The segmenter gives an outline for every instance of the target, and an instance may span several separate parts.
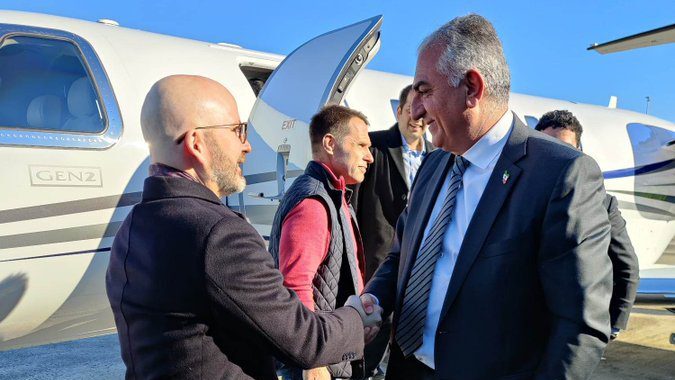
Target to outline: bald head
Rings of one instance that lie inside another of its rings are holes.
[[[141,124],[143,135],[150,148],[151,157],[153,162],[160,162],[181,169],[185,166],[183,154],[180,146],[174,142],[192,128],[239,121],[239,117],[236,103],[231,93],[220,83],[205,77],[188,75],[173,75],[163,78],[154,84],[145,99],[141,113]]]

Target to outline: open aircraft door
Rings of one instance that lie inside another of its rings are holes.
[[[228,204],[235,207],[238,202],[239,210],[245,213],[256,227],[269,226],[276,210],[276,200],[280,199],[286,187],[286,178],[298,177],[311,158],[311,151],[308,128],[312,116],[325,105],[340,103],[356,76],[376,53],[378,48],[382,16],[378,16],[323,34],[305,43],[286,57],[272,74],[259,94],[249,117],[250,136],[253,152],[248,155],[244,170],[249,185],[242,195],[228,199]],[[258,229],[264,236],[266,228]]]

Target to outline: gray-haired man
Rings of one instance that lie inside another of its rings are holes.
[[[361,298],[365,305],[379,302],[386,312],[394,312],[391,354],[386,379],[587,379],[597,365],[609,337],[609,301],[611,294],[611,264],[606,253],[609,242],[609,222],[602,204],[605,194],[600,170],[595,162],[589,157],[523,125],[508,109],[510,77],[499,38],[491,24],[479,15],[458,17],[431,34],[421,45],[414,82],[413,119],[423,118],[429,126],[437,150],[429,154],[420,168],[407,207],[399,219],[392,251],[367,285]]]

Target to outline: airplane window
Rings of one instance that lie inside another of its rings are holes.
[[[79,51],[73,43],[63,40],[17,35],[3,39],[0,49],[0,128],[85,133],[100,133],[105,129],[106,123],[97,94]]]
[[[525,120],[528,126],[533,129],[535,128],[539,120],[535,117],[531,116],[524,116]]]

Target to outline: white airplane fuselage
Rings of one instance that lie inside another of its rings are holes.
[[[189,40],[89,22],[44,15],[15,12],[0,12],[1,39],[17,26],[63,31],[79,36],[93,47],[95,55],[84,58],[97,60],[104,71],[92,74],[108,83],[114,96],[101,100],[110,124],[115,122],[112,108],[119,110],[119,135],[87,138],[73,134],[55,135],[0,127],[0,240],[0,350],[92,336],[114,332],[114,324],[105,292],[104,280],[114,233],[140,196],[149,163],[148,150],[140,129],[140,108],[149,89],[156,80],[172,74],[197,74],[219,81],[235,95],[242,121],[248,118],[257,99],[241,67],[269,74],[285,57],[235,47]],[[528,124],[549,110],[568,109],[576,115],[584,127],[582,143],[585,152],[597,161],[606,177],[605,186],[609,193],[617,197],[642,269],[653,268],[675,235],[675,146],[663,144],[675,140],[675,124],[634,112],[511,93],[511,109]],[[249,131],[253,149],[243,169],[249,183],[243,194],[228,197],[226,203],[243,211],[262,235],[268,235],[278,201],[249,195],[254,194],[273,195],[277,193],[276,169],[277,150],[263,142],[260,129]],[[369,70],[364,70],[352,84],[343,102],[367,115],[373,130],[387,129],[396,121],[392,106],[401,89],[412,82],[411,77]],[[289,162],[289,181],[305,167],[302,159]],[[48,38],[19,28],[15,33]],[[5,57],[0,46],[0,71]],[[257,129],[282,127],[257,125]]]

